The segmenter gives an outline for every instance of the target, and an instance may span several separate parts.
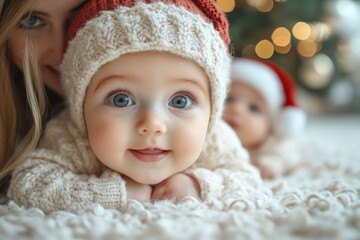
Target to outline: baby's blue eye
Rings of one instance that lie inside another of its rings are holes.
[[[42,24],[42,20],[38,17],[36,15],[32,15],[27,17],[23,19],[22,19],[20,23],[22,27],[27,28],[34,28],[38,27]]]
[[[126,94],[122,93],[118,93],[111,95],[108,100],[109,103],[113,106],[121,108],[129,106],[134,105],[134,102],[131,97]]]
[[[188,96],[182,95],[178,95],[171,99],[169,105],[175,108],[179,108],[182,109],[187,108],[191,106],[193,102],[192,101]]]

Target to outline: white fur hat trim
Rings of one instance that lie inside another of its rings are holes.
[[[236,59],[233,61],[232,68],[231,77],[233,81],[238,81],[243,82],[255,88],[263,96],[271,111],[272,115],[277,115],[281,108],[284,101],[284,95],[282,86],[280,81],[277,76],[272,69],[268,67],[264,64],[251,60],[245,59]]]

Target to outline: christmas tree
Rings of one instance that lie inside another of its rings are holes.
[[[310,111],[360,111],[360,50],[360,33],[356,33],[360,26],[360,1],[350,0],[281,0],[276,1],[270,0],[217,0],[218,5],[227,13],[230,25],[230,33],[232,40],[233,55],[240,57],[251,57],[269,59],[279,64],[293,76],[305,96],[304,102]]]

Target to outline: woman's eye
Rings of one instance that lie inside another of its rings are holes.
[[[175,108],[179,108],[182,109],[190,107],[192,104],[193,103],[190,97],[183,95],[178,95],[171,99],[169,105]]]
[[[35,28],[41,26],[43,23],[43,21],[38,17],[34,15],[31,15],[27,17],[22,19],[20,22],[20,26],[24,28]]]
[[[128,95],[124,93],[117,93],[112,95],[108,98],[108,102],[113,106],[121,108],[130,106],[135,104],[131,97]]]

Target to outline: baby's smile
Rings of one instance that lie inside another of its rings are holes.
[[[129,150],[132,154],[135,157],[139,160],[145,162],[156,162],[160,161],[166,157],[171,151],[170,150],[166,150],[155,148],[149,148],[145,149],[129,149]]]

